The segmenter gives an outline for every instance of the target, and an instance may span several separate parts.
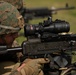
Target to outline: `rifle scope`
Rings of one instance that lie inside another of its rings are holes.
[[[37,34],[41,34],[45,32],[53,33],[56,34],[64,32],[69,32],[70,28],[70,26],[68,22],[59,20],[56,20],[52,22],[47,21],[43,23],[37,24],[39,25],[25,25],[24,29],[25,35],[25,36],[29,36]]]

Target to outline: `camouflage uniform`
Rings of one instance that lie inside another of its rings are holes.
[[[8,35],[10,33],[15,33],[20,31],[20,29],[24,27],[24,21],[22,17],[16,8],[12,5],[6,2],[2,1],[0,1],[0,36],[4,35]],[[0,65],[0,75],[8,75],[10,73],[11,69],[12,67],[13,69],[13,67],[15,63],[15,62],[10,61],[6,61],[2,62],[1,60]],[[16,42],[15,40],[12,46],[15,47],[13,46],[18,46],[18,44]],[[14,1],[12,0],[11,0],[9,1]],[[6,38],[5,37],[5,39],[6,39]],[[7,73],[6,74],[6,72],[7,72]]]
[[[11,42],[12,43],[10,39],[10,38],[12,35],[17,33],[21,30],[20,29],[24,27],[24,21],[22,17],[18,11],[16,7],[15,7],[9,3],[2,1],[0,1],[0,36],[1,36],[5,35],[9,35],[8,40],[6,36],[5,37],[5,39],[3,36],[3,40],[5,43],[5,45],[10,45],[6,43]],[[15,62],[11,61],[7,61],[7,60],[3,62],[2,60],[0,63],[0,75],[10,75],[8,74],[13,75],[43,75],[43,72],[41,68],[42,68],[42,65],[49,62],[49,60],[47,60],[47,61],[42,58],[38,59],[31,59],[33,60],[29,59],[26,59],[21,66],[20,63],[17,63],[15,66]],[[13,45],[14,47],[16,43],[16,41],[14,41]],[[11,37],[15,39],[15,36]],[[3,60],[4,60],[2,56],[1,56]],[[0,44],[2,42],[1,40]],[[17,47],[18,45],[19,44],[16,45]],[[14,0],[9,0],[12,1]],[[12,69],[12,73],[11,71]],[[10,34],[13,34],[11,35]]]
[[[23,0],[0,0],[0,1],[4,1],[9,3],[16,7],[17,9],[23,17],[26,21],[26,19],[24,17],[24,12],[26,12],[22,9],[24,9],[24,5],[23,7],[24,3]]]
[[[22,8],[23,6],[23,0],[3,0],[4,1],[9,3],[13,5],[18,9]],[[1,2],[2,0],[0,0]]]
[[[15,7],[10,4],[6,2],[7,3],[2,3],[1,1],[0,6],[0,34],[5,34],[12,33],[20,31],[20,29],[24,27],[24,22],[22,17]]]

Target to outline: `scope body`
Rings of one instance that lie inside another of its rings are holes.
[[[60,20],[50,21],[52,20],[46,20],[48,21],[43,21],[45,22],[41,23],[34,25],[25,25],[24,29],[25,35],[25,36],[29,36],[37,34],[42,34],[46,32],[56,34],[64,32],[69,32],[70,28],[70,26],[68,22]]]

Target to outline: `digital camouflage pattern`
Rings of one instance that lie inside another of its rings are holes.
[[[18,9],[22,8],[23,6],[23,0],[3,0],[4,1],[12,4],[13,5]],[[0,0],[1,2],[2,0]]]
[[[17,32],[22,28],[23,28],[24,24],[24,21],[22,17],[18,11],[14,6],[9,3],[2,1],[0,1],[0,35],[3,34],[5,34]]]

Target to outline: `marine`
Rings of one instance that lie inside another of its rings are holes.
[[[22,16],[19,12],[16,7],[9,3],[8,2],[0,1],[0,46],[5,46],[5,44],[8,48],[12,47],[12,45],[14,41],[18,36],[19,31],[23,28],[25,23],[24,24],[24,20]],[[0,75],[42,75],[44,74],[42,69],[44,64],[47,63],[49,63],[49,59],[45,60],[44,58],[33,59],[29,59],[29,58],[26,59],[21,63],[20,64],[19,57],[16,55],[21,53],[20,57],[21,55],[22,57],[22,53],[21,52],[19,53],[13,53],[13,52],[10,54],[7,53],[7,54],[0,55]]]

